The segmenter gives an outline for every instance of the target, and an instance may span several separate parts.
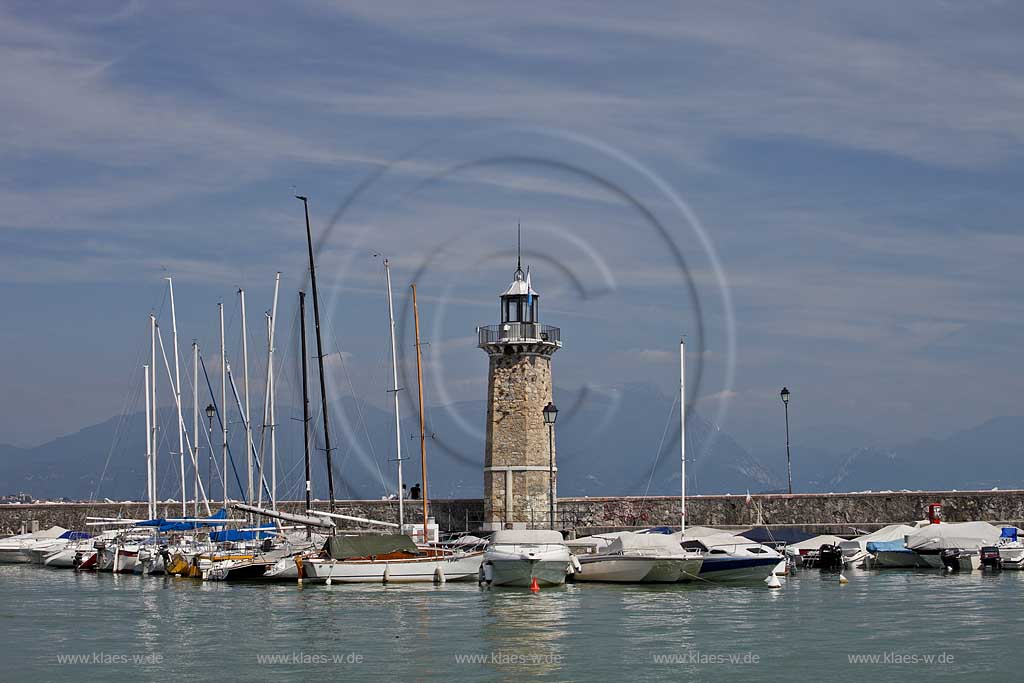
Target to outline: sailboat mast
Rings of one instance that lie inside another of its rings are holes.
[[[681,533],[685,532],[686,518],[686,456],[685,452],[686,444],[686,401],[685,378],[685,339],[680,339],[680,430],[681,452]]]
[[[152,440],[151,436],[152,426],[150,383],[149,365],[144,365],[144,378],[146,421],[146,463],[147,489],[146,493],[147,501],[147,511],[148,519],[153,519],[152,478]]]
[[[319,310],[319,301],[308,208],[308,197],[296,195],[296,198],[302,201],[304,205],[307,241],[314,312],[314,322],[317,350],[324,436],[330,512],[336,512],[336,503],[334,487],[332,459],[332,452],[329,427],[329,412],[326,392],[321,330]]]
[[[389,260],[385,258],[383,262],[385,270],[387,287],[390,339],[391,347],[393,383],[392,389],[394,405],[398,496],[399,514],[399,530],[404,529],[404,506],[402,442],[398,392],[399,392],[397,368],[397,353],[395,335],[395,323],[392,296],[392,290]]]
[[[415,338],[419,407],[420,443],[421,457],[423,516],[423,535],[424,543],[428,543],[428,496],[425,441],[425,422],[423,392],[422,358],[420,341],[417,296],[416,284],[411,284],[413,303]]]
[[[305,486],[306,510],[311,510],[311,487],[309,433],[309,422],[308,369],[307,361],[308,357],[306,338],[305,292],[300,290],[299,295],[301,354],[302,381],[303,397],[304,457],[305,465]],[[311,530],[307,525],[307,538],[311,538]]]
[[[156,360],[156,344],[157,324],[155,315],[151,313],[151,369],[152,415],[152,429],[150,437],[152,441],[151,476],[151,487],[150,498],[152,502],[151,519],[156,517],[156,512],[158,499],[157,494],[157,452],[158,448],[157,435],[157,404],[156,400],[157,392],[156,387],[157,383]]]
[[[276,322],[279,291],[281,272],[276,272],[273,302],[270,317],[270,326],[269,339],[270,343],[268,359],[268,385],[270,412],[270,447],[271,488],[270,492],[271,508],[276,511],[277,496],[276,491],[277,480],[276,473],[276,421],[275,398],[274,365]]]
[[[193,515],[198,518],[199,512],[199,415],[198,392],[198,377],[199,365],[198,361],[199,351],[197,342],[193,341],[192,347],[193,351],[193,448],[194,455],[193,460],[194,467],[193,488],[194,499]]]
[[[186,489],[184,447],[184,425],[181,407],[181,393],[178,342],[172,278],[168,277],[169,296],[172,322],[172,341],[174,354],[174,368],[175,372],[174,383],[174,389],[178,419],[178,436],[179,446],[178,450],[179,460],[181,499],[181,508],[183,517],[187,516]]]
[[[238,293],[240,298],[243,366],[244,398],[244,416],[245,428],[247,433],[246,446],[247,478],[247,495],[246,502],[252,505],[253,497],[253,456],[252,439],[250,429],[250,404],[248,362],[247,335],[245,293],[243,289],[239,288]]]
[[[221,378],[221,401],[220,405],[222,433],[222,473],[223,495],[223,507],[227,511],[229,498],[228,489],[228,422],[226,398],[226,386],[227,382],[226,375],[225,336],[224,313],[224,306],[222,302],[217,304],[219,311]]]

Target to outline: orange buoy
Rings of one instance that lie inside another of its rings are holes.
[[[532,580],[530,587],[530,591],[535,592],[539,592],[540,588],[536,577],[533,577]]]

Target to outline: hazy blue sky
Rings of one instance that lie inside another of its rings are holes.
[[[386,312],[379,252],[393,258],[405,353],[411,360],[405,287],[419,270],[432,403],[483,399],[487,359],[475,346],[474,325],[496,322],[498,294],[512,277],[516,222],[520,222],[545,322],[562,326],[566,348],[556,356],[556,384],[612,392],[629,382],[654,383],[670,397],[677,379],[677,336],[704,327],[703,379],[693,398],[709,417],[727,400],[725,428],[753,449],[781,438],[780,386],[793,389],[794,422],[807,431],[841,424],[891,440],[943,433],[1019,412],[1024,238],[1021,228],[1024,119],[1024,8],[1015,3],[642,3],[296,3],[57,3],[11,2],[0,7],[0,371],[0,442],[34,444],[136,407],[149,310],[160,310],[169,335],[162,276],[174,275],[183,354],[194,336],[216,364],[216,302],[229,306],[229,358],[239,367],[236,287],[248,289],[254,375],[262,364],[263,322],[276,269],[283,272],[279,352],[294,360],[295,293],[304,276],[305,243],[297,190],[310,196],[314,231],[327,237],[321,263],[329,329],[335,390],[386,402]],[[708,251],[653,178],[665,183],[693,209],[721,261],[735,319],[735,376],[729,382],[729,314]],[[697,316],[677,261],[638,207],[657,215],[685,259],[703,316]],[[332,216],[359,183],[384,170],[337,221]],[[294,383],[284,379],[282,403],[294,399]]]

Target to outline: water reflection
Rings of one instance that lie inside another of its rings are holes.
[[[583,591],[575,586],[548,587],[535,594],[523,589],[505,588],[482,589],[482,595],[486,605],[480,631],[480,644],[473,646],[472,651],[486,656],[485,666],[500,671],[531,676],[549,675],[558,672],[566,665],[570,653],[565,641],[568,635],[569,614],[579,608],[579,596]]]

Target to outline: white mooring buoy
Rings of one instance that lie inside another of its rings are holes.
[[[841,572],[839,576],[839,581],[840,585],[844,585],[849,583],[848,579]]]
[[[442,567],[438,566],[435,570],[434,575],[434,582],[437,584],[443,584],[447,581]]]
[[[777,589],[782,587],[782,583],[778,576],[774,572],[765,579],[765,582],[769,588],[773,589]]]

